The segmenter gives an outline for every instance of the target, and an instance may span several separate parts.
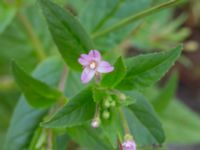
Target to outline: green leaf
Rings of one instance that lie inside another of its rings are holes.
[[[0,1],[0,23],[1,21],[0,26],[0,33],[2,33],[11,22],[13,18],[15,15],[17,9],[15,5],[11,4],[9,4],[9,2],[4,1]]]
[[[134,45],[135,46],[143,51],[150,51],[157,49],[165,51],[166,50],[170,49],[171,45],[176,45],[182,41],[189,36],[190,32],[188,28],[184,27],[181,26],[186,19],[186,15],[182,15],[172,21],[173,11],[172,9],[167,9],[163,11],[161,11],[150,16],[143,22],[139,30],[131,37],[131,41]],[[156,27],[156,33],[155,30],[155,25]]]
[[[69,98],[70,98],[76,95],[77,94],[87,86],[84,84],[82,84],[80,77],[81,77],[81,73],[79,72],[74,71],[70,70],[69,69],[68,76],[65,87],[66,87],[65,90],[65,95]]]
[[[46,23],[42,14],[40,10],[36,4],[30,6],[26,9],[23,8],[23,11],[20,11],[13,20],[12,22],[0,36],[0,43],[1,47],[0,58],[0,64],[1,70],[5,71],[10,73],[9,67],[7,67],[7,64],[9,64],[11,60],[11,59],[15,59],[18,63],[22,64],[26,71],[30,72],[35,68],[36,64],[44,58],[43,53],[47,54],[52,53],[52,51],[54,47],[53,41],[51,37],[47,27],[46,28]],[[12,44],[10,44],[10,41],[12,41]],[[27,4],[27,0],[25,0],[26,2]],[[37,45],[35,43],[36,41]]]
[[[68,65],[74,69],[81,69],[81,65],[79,64],[78,63],[78,59],[82,53],[86,53],[94,47],[93,43],[79,22],[68,12],[48,0],[40,0],[40,4],[47,21],[49,28],[49,29],[58,48],[61,54]]]
[[[96,37],[94,41],[99,50],[100,49],[109,49],[113,48],[120,43],[128,36],[130,32],[138,27],[139,23],[140,22],[135,22],[126,26],[125,26],[118,30],[116,30],[105,35],[101,37],[97,37],[98,35],[97,36],[94,34],[98,34],[103,32],[107,29],[116,24],[122,20],[130,16],[138,13],[144,10],[144,9],[148,9],[151,6],[152,0],[142,0],[138,1],[128,0],[102,0],[100,1],[96,0],[92,0],[94,1],[89,1],[87,7],[86,5],[85,10],[80,12],[80,20],[87,30],[90,33],[95,31],[95,33],[91,34]],[[91,15],[89,14],[94,14],[94,13],[98,15]],[[103,12],[101,11],[104,10]]]
[[[55,146],[56,144],[55,148],[56,146],[55,150],[66,150],[68,146],[69,144],[70,146],[70,140],[71,140],[68,135],[64,134],[57,136],[56,138],[56,142]]]
[[[122,0],[100,0],[102,1],[95,0],[91,0],[87,2],[85,2],[85,4],[86,6],[81,9],[80,14],[80,20],[89,33],[93,32],[99,29],[107,23],[114,15],[118,9],[118,8],[120,5]],[[90,14],[92,13],[93,15]],[[105,11],[102,11],[103,10]]]
[[[82,9],[84,9],[87,3],[91,1],[89,0],[84,1],[82,0],[75,0],[77,1],[71,0],[67,0],[67,4],[72,8],[76,15],[77,13],[78,15],[81,14]]]
[[[153,105],[155,110],[158,112],[160,112],[164,111],[169,104],[175,94],[177,88],[177,84],[178,78],[177,73],[174,73],[169,80],[163,89],[161,89],[159,94],[152,102]]]
[[[101,82],[101,86],[102,84],[103,86],[112,88],[114,87],[125,77],[126,73],[126,68],[123,60],[122,57],[119,57],[115,63],[114,66],[114,71],[104,76]]]
[[[93,94],[93,98],[94,102],[98,103],[103,101],[104,99],[108,97],[108,93],[106,89],[103,88],[96,85],[94,85],[92,89]]]
[[[166,133],[166,142],[170,144],[170,143],[185,144],[195,144],[200,142],[200,129],[199,131],[200,123],[200,119],[199,115],[192,111],[179,100],[174,99],[169,105],[166,109],[160,116],[163,126],[164,129]]]
[[[136,102],[128,107],[128,109],[124,109],[125,113],[128,123],[130,129],[133,136],[136,141],[137,145],[144,145],[157,144],[159,145],[163,143],[165,139],[164,131],[163,130],[161,124],[157,118],[155,113],[151,105],[149,104],[144,96],[138,93],[134,92],[128,92],[127,94],[130,96],[135,98],[136,100]]]
[[[55,103],[58,100],[63,97],[61,92],[55,89],[40,81],[36,79],[35,79],[26,73],[14,62],[12,64],[12,68],[15,79],[18,84],[22,90],[29,104],[33,106],[34,107],[40,108],[41,107],[48,107]]]
[[[11,124],[8,130],[7,137],[5,145],[5,150],[9,150],[13,149],[17,150],[28,149],[29,146],[31,142],[31,140],[34,134],[34,132],[38,126],[39,123],[42,119],[46,113],[48,111],[45,109],[36,109],[32,107],[27,103],[25,98],[23,97],[21,97],[15,109],[14,114],[11,121]]]
[[[168,1],[160,4],[148,9],[144,10],[143,11],[139,13],[128,17],[115,24],[111,26],[106,29],[103,30],[105,31],[95,33],[93,36],[94,38],[102,36],[107,34],[124,27],[125,26],[126,26],[132,23],[149,15],[159,11],[163,9],[164,9],[177,5],[177,3],[182,2],[180,1],[185,1],[183,0],[177,0],[173,1]]]
[[[96,149],[101,150],[115,150],[111,147],[110,143],[108,143],[107,139],[103,136],[102,131],[103,130],[97,129],[95,127],[95,129],[91,127],[87,124],[88,125],[77,126],[72,128],[68,128],[67,131],[67,133],[71,136],[73,140],[77,142],[81,145],[85,147],[86,147],[87,150],[92,150]]]
[[[127,67],[127,73],[125,77],[117,86],[118,89],[123,89],[128,90],[135,89],[139,89],[147,87],[155,83],[160,80],[163,75],[173,66],[175,62],[181,54],[182,46],[177,46],[177,47],[168,52],[150,53],[152,54],[141,55],[131,58],[127,59],[126,63]]]
[[[35,109],[29,105],[26,101],[24,97],[21,97],[16,107],[12,117],[8,131],[6,140],[5,145],[5,150],[19,150],[28,149],[35,131],[47,111],[46,109]],[[33,76],[34,76],[39,79],[51,86],[55,86],[58,84],[59,80],[63,67],[63,63],[56,58],[49,58],[37,67],[33,74]]]
[[[108,119],[102,119],[102,124],[101,124],[106,136],[112,145],[114,149],[115,148],[116,149],[118,145],[117,141],[119,137],[122,137],[122,132],[123,134],[121,120],[119,111],[121,110],[115,108],[113,109],[111,109],[110,114],[110,118]]]
[[[51,128],[66,127],[70,127],[83,124],[85,122],[89,120],[94,116],[95,110],[95,104],[93,101],[91,88],[85,88],[87,89],[83,90],[78,94],[69,100],[69,102],[48,121],[42,123],[41,125],[45,127]]]

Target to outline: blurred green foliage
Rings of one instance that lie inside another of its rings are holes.
[[[177,18],[172,18],[173,16],[173,11],[171,10],[165,10],[149,17],[139,26],[139,30],[138,30],[134,32],[133,33],[131,41],[132,45],[144,51],[146,51],[153,50],[151,51],[160,50],[167,50],[175,44],[182,41],[188,37],[190,33],[189,29],[185,27],[180,28],[180,27],[186,19],[185,15],[180,16]]]

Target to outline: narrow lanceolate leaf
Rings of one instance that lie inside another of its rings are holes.
[[[47,127],[53,128],[64,127],[70,127],[83,124],[85,122],[89,120],[94,116],[95,108],[95,104],[93,101],[92,97],[92,93],[91,88],[88,88],[82,91],[71,99],[70,100],[68,104],[67,104],[50,119],[49,121],[42,123],[42,126]]]
[[[124,109],[125,113],[128,123],[130,129],[132,134],[133,134],[137,144],[140,145],[148,145],[155,144],[159,145],[163,143],[165,139],[164,131],[163,130],[161,124],[157,118],[155,112],[154,112],[152,107],[147,101],[144,96],[138,93],[134,92],[129,92],[128,95],[133,97],[136,99],[136,103],[133,104],[128,107],[128,109]]]
[[[81,67],[78,63],[78,59],[82,53],[86,53],[91,49],[93,48],[93,43],[79,22],[68,12],[48,0],[40,0],[40,4],[47,21],[50,31],[57,46],[61,54],[66,62],[71,68],[76,69],[81,69]]]
[[[117,85],[117,88],[122,89],[128,90],[135,89],[139,89],[150,86],[151,85],[160,80],[163,75],[173,66],[175,62],[181,54],[182,46],[178,46],[170,51],[164,52],[155,53],[143,55],[127,59],[126,63],[127,67],[127,71],[126,75],[122,81]]]
[[[47,109],[36,109],[30,106],[27,102],[26,98],[22,96],[19,100],[19,101],[16,107],[11,120],[6,139],[6,140],[5,144],[4,142],[5,150],[28,150],[32,140],[35,131],[39,125],[44,116],[47,112]],[[62,61],[59,60],[54,58],[50,58],[45,61],[37,67],[33,74],[34,76],[35,77],[41,80],[51,86],[55,86],[58,84],[61,73],[62,73],[63,65]]]
[[[115,63],[114,66],[114,71],[104,76],[101,82],[101,86],[102,85],[106,87],[114,87],[125,77],[126,73],[126,68],[122,57],[119,57]]]
[[[177,88],[177,84],[178,78],[177,73],[174,73],[165,86],[160,92],[159,94],[152,102],[153,105],[155,110],[158,112],[161,112],[165,110],[173,98],[173,97],[175,94]]]
[[[12,64],[12,68],[15,79],[17,83],[23,92],[25,96],[28,103],[34,107],[39,107],[37,108],[43,107],[47,107],[53,104],[58,100],[63,97],[61,92],[38,80],[33,78],[33,77],[24,72],[14,61]]]

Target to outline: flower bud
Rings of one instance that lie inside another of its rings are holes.
[[[126,101],[126,95],[122,93],[120,93],[119,96],[120,99],[124,101],[125,99]]]
[[[102,117],[105,119],[109,119],[110,115],[110,113],[106,110],[107,111],[103,111]]]
[[[109,108],[110,106],[110,102],[107,98],[104,102],[104,104],[105,108]]]
[[[91,126],[94,128],[98,128],[100,124],[100,119],[97,117],[93,119],[91,123]]]
[[[129,134],[125,135],[125,139],[124,137],[125,140],[122,144],[124,150],[136,150],[136,145],[135,141],[134,141],[132,136]]]
[[[123,142],[122,145],[124,150],[136,150],[136,144],[134,140],[127,140]]]
[[[117,106],[116,105],[116,102],[114,101],[112,101],[110,105],[113,107]]]

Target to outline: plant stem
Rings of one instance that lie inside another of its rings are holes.
[[[94,118],[98,118],[99,116],[99,105],[97,103],[95,111],[95,115]]]
[[[130,134],[130,131],[127,120],[126,119],[124,116],[124,114],[122,110],[120,110],[120,116],[122,120],[122,124],[125,132],[125,134]]]
[[[64,65],[63,72],[62,74],[59,82],[58,87],[62,92],[64,92],[65,86],[66,81],[68,73],[68,70],[66,65]]]
[[[47,129],[47,150],[53,150],[53,145],[52,143],[53,139],[52,141],[53,135],[52,129]]]
[[[43,47],[39,39],[33,30],[33,28],[31,24],[25,15],[24,15],[19,12],[18,11],[17,16],[18,18],[24,27],[30,39],[35,50],[35,52],[38,57],[39,61],[41,61],[45,59],[46,57],[46,53],[45,55]]]
[[[101,79],[101,74],[100,73],[96,73],[95,76],[95,83],[98,84],[100,83]]]
[[[63,72],[62,72],[58,86],[58,89],[62,92],[64,93],[66,82],[68,74],[68,70],[66,65],[64,65]],[[59,105],[61,105],[65,104],[65,99],[63,98],[61,98],[59,102]]]
[[[68,70],[66,65],[64,65],[63,71],[60,78],[58,85],[59,90],[63,92],[64,92],[66,81],[68,73]],[[52,144],[53,138],[53,130],[51,129],[47,129],[47,150],[52,150],[53,148]],[[65,104],[65,102],[63,98],[61,98],[60,100],[59,98],[59,102],[58,105],[50,109],[49,114],[50,115],[54,113],[55,113],[59,106]]]
[[[122,144],[119,139],[118,137],[117,141],[119,146],[119,150],[123,150],[123,148]]]
[[[137,14],[126,18],[114,25],[113,25],[110,27],[101,32],[97,32],[92,35],[92,38],[95,39],[95,38],[103,36],[111,32],[119,29],[133,22],[143,18],[144,17],[145,17],[156,12],[165,8],[168,8],[173,6],[179,2],[183,0],[171,0],[167,2],[165,2],[163,3],[148,9]]]

